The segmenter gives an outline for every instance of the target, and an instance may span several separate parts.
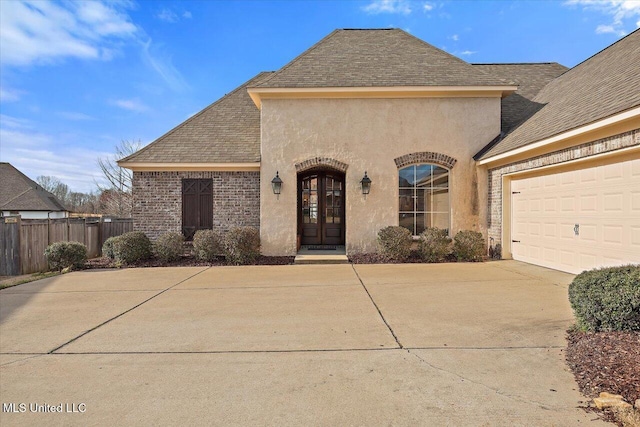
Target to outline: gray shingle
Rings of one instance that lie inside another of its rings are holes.
[[[501,100],[501,130],[504,135],[535,112],[537,104],[532,101],[542,88],[555,78],[566,72],[569,68],[557,63],[506,63],[504,64],[472,64],[476,67],[499,78],[512,80],[518,87],[517,91]]]
[[[124,162],[159,163],[248,163],[260,161],[260,113],[246,91],[247,85],[259,83],[272,73],[263,72],[229,93],[142,149],[121,161]]]
[[[536,110],[526,121],[515,127],[501,140],[481,156],[483,159],[525,146],[529,144],[599,120],[640,105],[640,29],[639,29],[566,72],[546,85],[532,100],[536,105]]]
[[[424,86],[495,86],[512,84],[510,80],[497,78],[399,29],[348,30],[344,29],[334,31],[267,79],[249,87],[274,88],[366,87]]]
[[[64,211],[66,210],[62,203],[52,194],[44,189],[10,164],[3,162],[0,165],[0,210],[13,211]]]

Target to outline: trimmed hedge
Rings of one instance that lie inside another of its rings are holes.
[[[141,231],[125,233],[115,238],[113,242],[113,252],[115,261],[120,264],[127,264],[151,258],[152,254],[152,244],[148,237]]]
[[[229,230],[226,234],[224,240],[224,254],[228,263],[236,265],[241,265],[254,263],[260,257],[260,235],[258,229],[251,227],[236,227]]]
[[[167,262],[175,261],[180,259],[184,251],[183,242],[184,244],[184,238],[182,234],[174,232],[168,232],[161,235],[156,241],[153,246],[155,256],[160,260],[166,263]]]
[[[592,331],[640,331],[640,265],[629,265],[629,266],[605,268],[586,271],[578,275],[569,286],[569,299],[579,327],[583,330]]]
[[[425,229],[421,234],[418,249],[420,255],[423,260],[429,262],[439,262],[444,261],[451,252],[452,239],[448,235],[447,230],[436,228],[434,227]]]
[[[45,249],[44,253],[49,265],[49,268],[53,270],[61,270],[67,268],[79,268],[83,266],[87,259],[87,249],[84,244],[77,242],[57,242],[50,245]]]
[[[482,234],[481,233],[469,230],[458,231],[454,238],[453,254],[458,261],[482,261],[486,254],[485,242]]]
[[[112,236],[114,237],[109,237],[104,243],[102,249],[102,255],[111,259],[115,259],[115,256],[113,250],[113,244],[117,237],[118,236]]]
[[[381,254],[387,258],[397,261],[404,261],[408,259],[411,253],[412,237],[411,232],[406,228],[398,226],[389,226],[382,229],[378,232],[378,244]]]
[[[212,261],[216,259],[216,257],[224,253],[223,238],[219,233],[213,230],[197,230],[193,239],[193,246],[195,257],[200,260],[207,261]]]

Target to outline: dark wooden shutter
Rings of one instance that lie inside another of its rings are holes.
[[[197,230],[206,229],[211,229],[213,224],[213,190],[212,179],[182,179],[182,230],[183,234],[187,240],[191,240]]]

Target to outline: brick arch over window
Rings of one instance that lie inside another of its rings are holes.
[[[449,156],[440,153],[430,152],[417,152],[404,155],[394,159],[394,160],[398,169],[409,165],[421,163],[426,163],[435,164],[450,169],[456,164],[457,160]]]
[[[295,164],[296,172],[298,173],[303,172],[308,170],[326,168],[332,169],[344,173],[346,173],[348,166],[347,164],[331,158],[325,157],[315,157],[306,160],[302,162]]]

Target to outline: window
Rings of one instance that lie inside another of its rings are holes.
[[[449,170],[433,164],[419,164],[406,167],[399,170],[399,225],[410,230],[413,235],[418,235],[428,227],[435,227],[449,231],[450,223],[449,178]]]

